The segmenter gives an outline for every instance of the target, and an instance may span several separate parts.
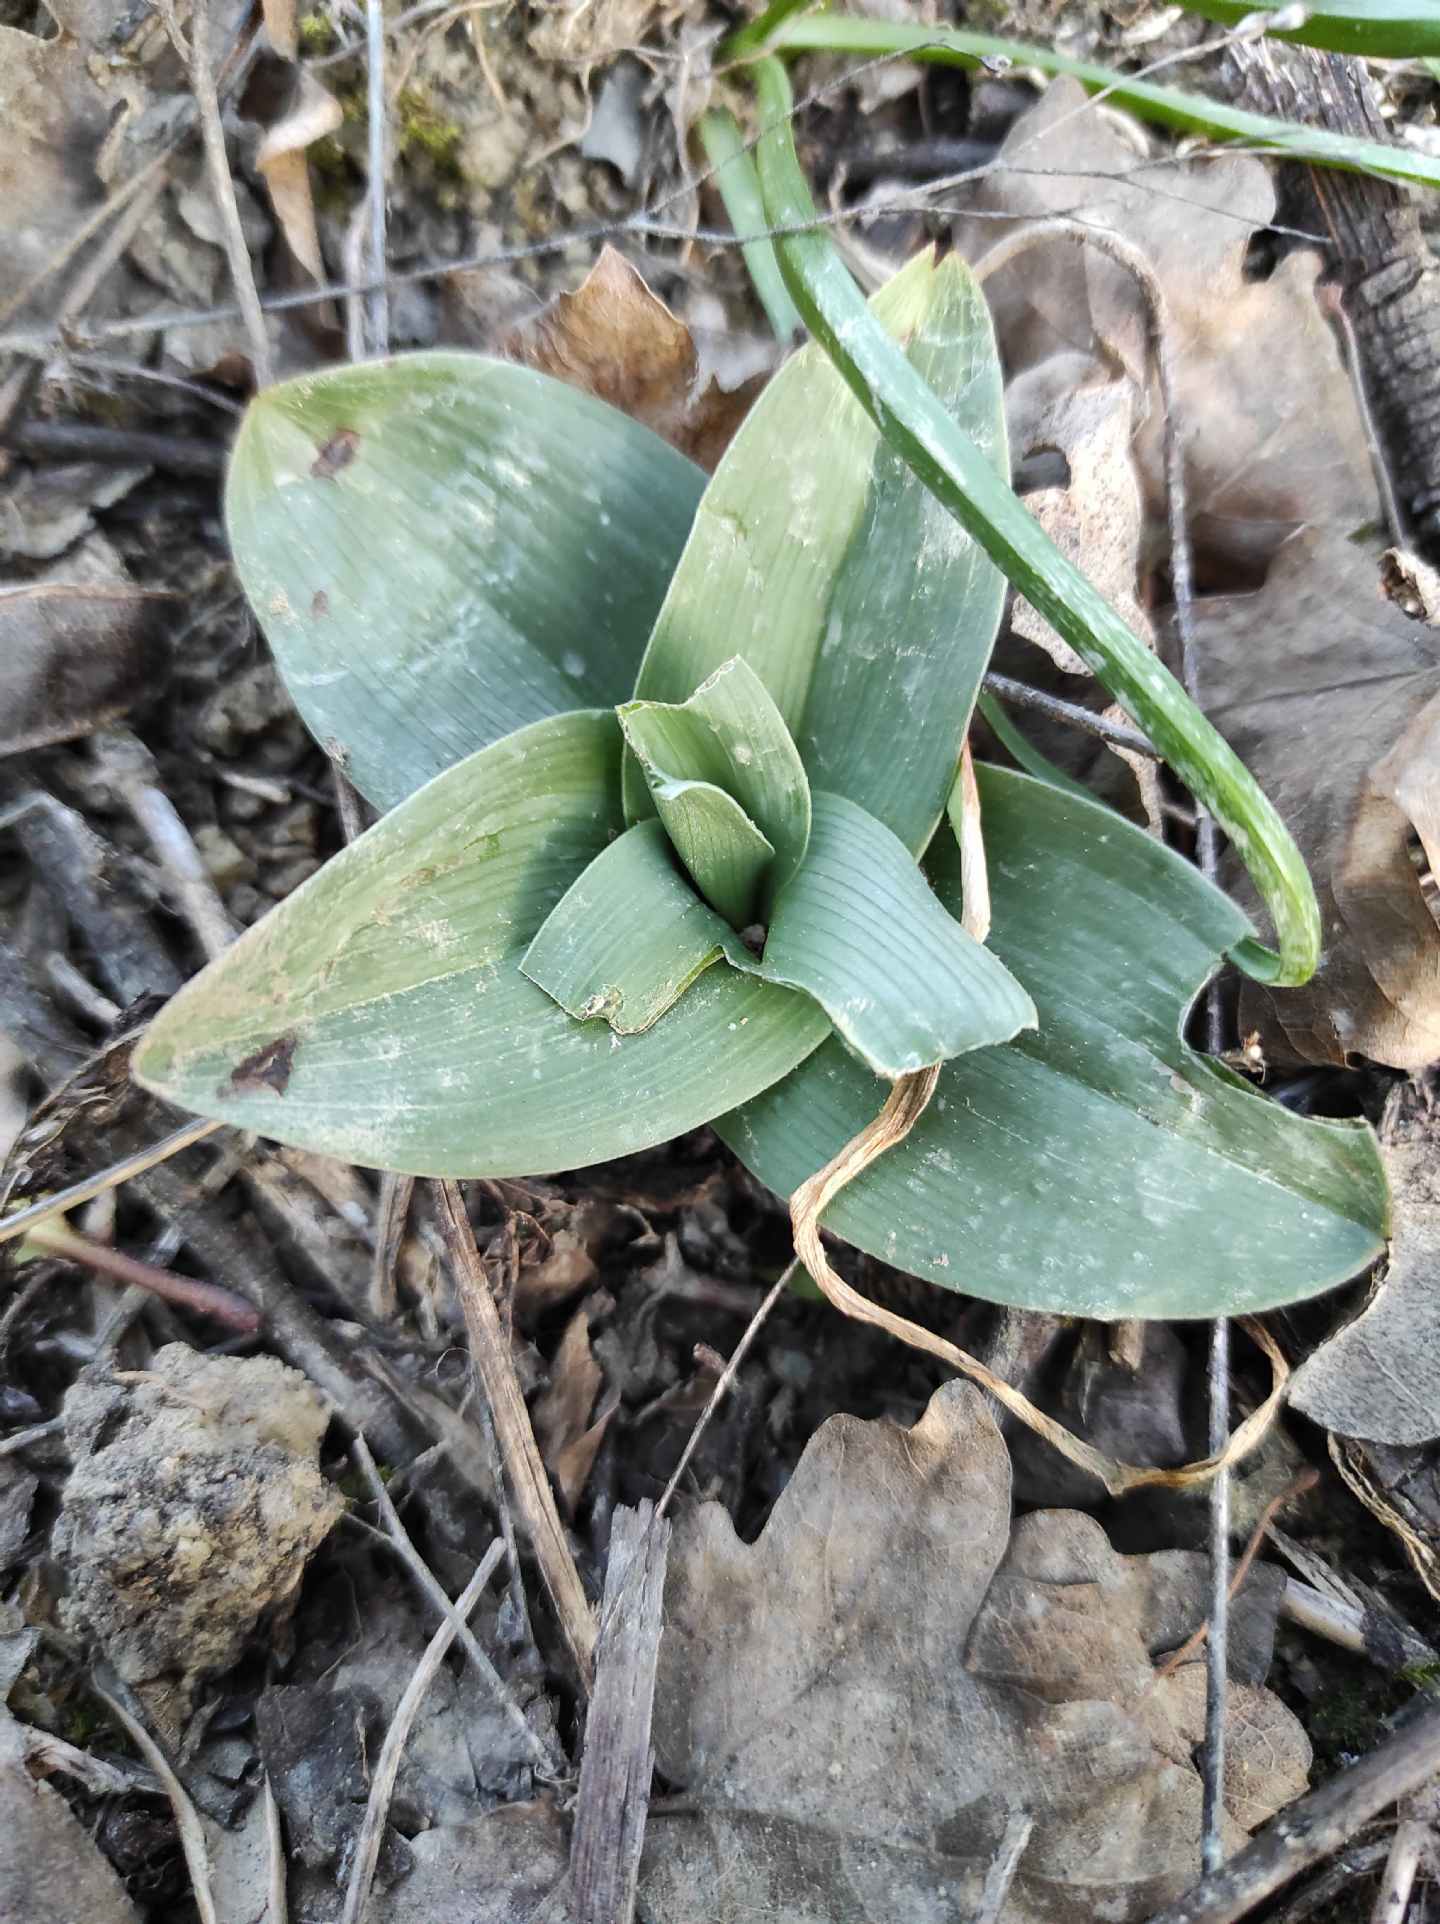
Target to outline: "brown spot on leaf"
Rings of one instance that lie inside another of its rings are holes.
[[[329,612],[329,606],[328,595],[321,589],[316,591],[312,598],[310,611],[312,618],[318,619],[327,616]]]
[[[332,479],[354,460],[361,438],[356,430],[343,428],[338,430],[320,449],[310,471],[313,478]]]
[[[269,1042],[238,1063],[220,1090],[221,1094],[256,1093],[267,1088],[280,1097],[285,1094],[290,1079],[298,1037],[294,1032],[289,1032]]]

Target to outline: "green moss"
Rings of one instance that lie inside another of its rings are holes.
[[[458,122],[438,113],[424,87],[408,86],[401,91],[396,104],[396,157],[402,163],[422,156],[431,166],[437,179],[459,182],[464,178],[460,155],[464,132]]]
[[[297,24],[298,41],[303,52],[313,55],[328,53],[337,45],[338,37],[330,20],[320,13],[312,12],[301,16]]]

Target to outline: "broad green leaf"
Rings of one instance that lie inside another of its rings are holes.
[[[875,321],[828,235],[811,226],[815,212],[795,152],[790,124],[793,103],[786,71],[775,58],[765,58],[754,69],[766,127],[759,144],[759,169],[769,211],[779,231],[779,257],[801,311],[851,388],[907,463],[1126,708],[1229,835],[1276,924],[1279,955],[1246,935],[1233,959],[1260,980],[1296,984],[1313,974],[1320,950],[1320,915],[1305,864],[1283,823],[1248,771],[1171,675],[1035,521],[979,446]]]
[[[640,699],[680,704],[714,670],[739,653],[766,685],[796,743],[812,785],[846,796],[888,826],[916,854],[926,845],[944,809],[972,706],[998,627],[1004,591],[1003,578],[882,437],[821,351],[812,345],[792,356],[756,402],[709,483],[644,658],[635,691]],[[966,430],[997,475],[1008,472],[1000,369],[987,309],[966,267],[952,256],[938,264],[921,254],[874,297],[875,320],[904,344],[904,358]],[[633,814],[645,810],[640,771],[627,764],[625,793]]]
[[[675,1003],[695,979],[722,954],[730,929],[699,897],[677,865],[674,850],[659,820],[634,825],[593,859],[545,920],[520,964],[524,974],[578,1020],[602,1018],[620,1035],[644,1032]]]
[[[764,880],[774,861],[775,848],[737,802],[723,788],[701,781],[662,779],[654,781],[650,791],[667,835],[701,893],[732,929],[743,929],[752,924],[760,913]]]
[[[1274,37],[1360,57],[1405,59],[1440,53],[1440,9],[1435,0],[1307,0],[1301,25],[1275,33]],[[1247,0],[1180,0],[1187,10],[1232,27],[1257,12]]]
[[[1100,1317],[1207,1317],[1261,1309],[1309,1296],[1351,1277],[1380,1251],[1387,1226],[1385,1185],[1374,1139],[1365,1125],[1301,1118],[1185,1044],[1180,1029],[1203,983],[1246,928],[1241,912],[1184,860],[1108,810],[1011,771],[979,768],[996,953],[1035,996],[1039,1031],[947,1063],[929,1109],[906,1141],[869,1168],[827,1210],[826,1226],[875,1255],[951,1289],[1018,1306]],[[832,1039],[791,1077],[716,1125],[757,1177],[786,1196],[877,1114],[888,1089]],[[932,858],[939,897],[959,909],[959,852],[942,836]]]
[[[887,828],[847,799],[816,791],[810,850],[798,874],[777,898],[761,963],[730,954],[737,965],[807,992],[821,1004],[839,1034],[876,1075],[894,1078],[976,1048],[1008,1039],[1037,1020],[1031,998],[994,954],[969,936],[935,897],[911,854]]]
[[[759,677],[741,657],[724,662],[682,705],[637,700],[618,710],[626,739],[644,768],[651,799],[665,818],[656,787],[668,781],[698,781],[713,784],[735,799],[775,852],[767,880],[770,894],[785,886],[804,860],[810,830],[811,806],[809,785],[800,755],[779,711]]]
[[[521,972],[520,961],[546,917],[584,869],[624,827],[619,791],[620,732],[612,712],[549,717],[440,774],[343,851],[177,995],[154,1021],[135,1063],[141,1082],[181,1107],[360,1164],[434,1176],[524,1175],[583,1165],[665,1141],[767,1086],[802,1060],[829,1031],[825,1016],[808,998],[724,968],[709,969],[660,1023],[643,1034],[619,1037],[603,1021],[577,1022]]]
[[[1049,74],[1068,74],[1144,120],[1222,141],[1240,141],[1250,147],[1314,165],[1335,167],[1430,187],[1440,186],[1440,160],[1415,148],[1343,135],[1238,109],[1180,89],[1136,78],[1044,46],[943,27],[821,11],[779,20],[766,41],[752,35],[751,52],[767,43],[774,52],[826,52],[868,59],[901,56],[971,69],[996,61]],[[1415,0],[1415,11],[1431,12],[1424,0]]]
[[[542,716],[625,699],[705,482],[701,471],[648,430],[591,397],[537,372],[465,353],[433,352],[308,375],[265,390],[251,403],[234,450],[226,492],[226,519],[241,580],[301,715],[372,803],[387,809],[457,760]]]

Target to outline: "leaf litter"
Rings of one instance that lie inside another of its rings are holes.
[[[1141,1917],[1193,1879],[1198,1838],[1202,1665],[1162,1666],[1205,1615],[1206,1561],[1185,1550],[1122,1555],[1031,1466],[1025,1495],[1042,1508],[1013,1520],[1006,1450],[981,1398],[952,1386],[912,1425],[838,1418],[819,1429],[757,1542],[746,1546],[715,1504],[686,1512],[673,1555],[655,1732],[661,1767],[679,1797],[651,1813],[644,1891],[658,1916],[811,1920],[968,1918],[1016,1812],[1032,1822],[1004,1920]],[[1420,721],[1433,690],[1434,646],[1348,583],[1342,712],[1318,748],[1283,698],[1252,691],[1328,623],[1294,619],[1297,598],[1325,595],[1339,540],[1376,518],[1368,455],[1342,359],[1314,295],[1316,257],[1288,253],[1268,279],[1250,276],[1245,240],[1274,216],[1272,178],[1260,163],[1158,160],[1059,82],[1009,136],[1016,166],[987,185],[987,211],[1025,218],[1060,210],[1110,222],[1149,249],[1168,295],[1182,364],[1187,477],[1206,587],[1277,586],[1199,610],[1204,661],[1227,620],[1256,677],[1224,688],[1256,738],[1250,753],[1345,767],[1326,791],[1367,820],[1358,888],[1389,906],[1378,931],[1346,929],[1351,958],[1315,1021],[1365,1037],[1346,1057],[1425,1059],[1432,989],[1419,919],[1397,949],[1390,931],[1414,837],[1431,837]],[[1059,449],[1071,477],[1029,503],[1144,634],[1153,630],[1164,505],[1160,418],[1135,286],[1093,251],[1060,247],[1041,271],[1032,253],[996,286],[1017,447]],[[466,1685],[446,1673],[402,1784],[369,1916],[374,1924],[510,1924],[550,1898],[566,1869],[566,1826],[553,1797],[539,1797]],[[265,1685],[253,1743],[217,1732],[203,1747],[209,1792],[262,1755],[297,1843],[292,1900],[325,1906],[352,1840],[369,1757],[425,1636],[393,1596],[352,1633],[355,1561],[337,1560],[333,1537],[315,1558],[316,1609],[300,1626],[317,1659]],[[616,1224],[584,1225],[557,1201],[536,1204],[551,1231],[538,1260],[515,1261],[517,1308],[551,1358],[547,1454],[582,1532],[610,1499],[603,1459],[631,1417],[613,1389],[641,1355],[660,1368],[651,1315],[609,1322]],[[708,466],[748,400],[706,386],[690,332],[618,255],[606,253],[580,289],[510,337],[512,350],[637,414]],[[1377,1375],[1413,1362],[1429,1278],[1430,1153],[1417,1133],[1388,1138],[1400,1227],[1387,1284],[1315,1377],[1313,1415],[1346,1435],[1419,1428],[1424,1378],[1398,1404],[1356,1387],[1346,1337],[1371,1349]],[[1310,1756],[1300,1725],[1264,1686],[1284,1583],[1263,1564],[1236,1604],[1226,1796],[1231,1846],[1303,1788]],[[134,256],[173,296],[224,298],[206,213],[185,173]],[[620,3],[544,14],[535,49],[587,76],[681,12]],[[38,261],[97,196],[43,118],[28,109]],[[323,216],[310,247],[303,159],[334,113],[309,95],[315,119],[271,126],[297,197],[274,207],[296,256],[311,270],[334,238]],[[476,1547],[453,1489],[427,1490],[431,1556],[458,1590]],[[184,1693],[248,1626],[216,1622],[213,1645],[174,1638]],[[1182,1357],[1150,1403],[1156,1435],[1183,1455]],[[539,1683],[508,1601],[482,1627]],[[74,61],[62,75],[88,140],[104,117]],[[1317,804],[1309,853],[1319,875],[1334,858],[1333,820]],[[306,1446],[302,1477],[315,1500],[314,1533],[336,1508]],[[72,1878],[104,1863],[75,1826],[63,1845]],[[196,337],[190,365],[215,364],[237,337],[223,328]],[[436,1335],[454,1314],[410,1236],[407,1275],[431,1274]],[[323,1675],[318,1617],[357,1640]],[[132,1914],[103,1878],[88,1902],[97,1918]],[[60,554],[93,523],[81,488],[81,521],[50,536]],[[107,1408],[146,1400],[145,1384],[106,1391]],[[221,1454],[233,1475],[252,1445],[227,1436]],[[720,1261],[687,1211],[690,1251]],[[1053,647],[1024,607],[1015,633]],[[973,223],[977,246],[1004,231],[990,219]],[[682,1378],[643,1393],[687,1399]],[[296,1550],[280,1577],[298,1582],[305,1554]],[[794,1390],[810,1357],[788,1357]],[[1293,1041],[1276,1013],[1264,1033]]]

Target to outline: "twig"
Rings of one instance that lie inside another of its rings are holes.
[[[1229,1583],[1228,1599],[1232,1601],[1242,1586],[1274,1517],[1282,1507],[1296,1496],[1314,1487],[1318,1480],[1318,1474],[1314,1469],[1308,1468],[1285,1489],[1269,1501],[1257,1522],[1244,1552],[1235,1567]],[[1189,1660],[1210,1635],[1210,1624],[1207,1618],[1178,1648],[1156,1674],[1156,1682],[1163,1681]]]
[[[17,1454],[39,1442],[63,1433],[65,1421],[60,1417],[56,1417],[13,1433],[0,1440],[0,1457]]]
[[[395,1782],[409,1733],[424,1696],[455,1636],[455,1624],[448,1615],[435,1632],[415,1668],[391,1720],[375,1769],[342,1915],[342,1924],[360,1924],[369,1900]],[[453,1609],[462,1620],[472,1612],[505,1550],[502,1541],[495,1539]]]
[[[395,1315],[398,1303],[395,1273],[415,1186],[415,1178],[384,1171],[380,1178],[368,1302],[369,1314],[376,1322],[387,1322]]]
[[[1380,1887],[1371,1914],[1370,1924],[1403,1924],[1421,1861],[1432,1839],[1431,1825],[1426,1816],[1419,1814],[1413,1808],[1395,1828]]]
[[[387,247],[387,130],[388,110],[385,83],[385,25],[381,0],[366,0],[368,75],[367,89],[369,181],[368,185],[369,275],[379,283],[366,298],[368,348],[371,356],[382,356],[388,351],[389,335],[388,297],[385,286]]]
[[[122,1286],[135,1287],[200,1315],[208,1316],[242,1334],[254,1335],[263,1321],[257,1309],[241,1296],[218,1285],[166,1271],[111,1248],[72,1228],[68,1223],[52,1219],[34,1229],[29,1240],[48,1255],[84,1267]]]
[[[363,1434],[357,1433],[352,1444],[352,1455],[362,1473],[384,1523],[388,1539],[425,1595],[452,1628],[485,1688],[493,1695],[514,1734],[520,1739],[533,1765],[554,1777],[563,1773],[563,1760],[552,1754],[525,1718],[524,1713],[457,1608],[414,1547],[383,1482]]]
[[[518,1509],[578,1676],[587,1695],[592,1681],[596,1628],[540,1456],[493,1295],[479,1260],[469,1219],[457,1183],[442,1180],[435,1187],[440,1222],[469,1335],[472,1358],[496,1428],[502,1459]]]
[[[1206,1656],[1206,1708],[1202,1768],[1201,1869],[1206,1874],[1218,1871],[1224,1860],[1223,1824],[1228,1676],[1229,1586],[1230,1482],[1228,1468],[1216,1476],[1209,1489],[1209,1538],[1211,1597]],[[1223,1444],[1229,1425],[1229,1322],[1217,1317],[1212,1329],[1207,1376],[1208,1396],[1208,1443],[1212,1453]]]
[[[268,1882],[267,1903],[263,1924],[288,1924],[288,1905],[286,1875],[286,1856],[279,1808],[268,1771],[262,1777],[261,1791],[266,1829]]]
[[[757,1307],[713,1388],[704,1408],[692,1429],[676,1466],[656,1507],[656,1518],[664,1518],[699,1443],[721,1402],[733,1383],[760,1329],[799,1268],[799,1261],[791,1261]]]
[[[33,459],[67,462],[84,461],[125,466],[153,466],[173,474],[211,479],[220,475],[225,465],[225,448],[218,442],[155,432],[121,429],[85,422],[27,421],[6,433],[6,445]]]
[[[1333,1899],[1383,1864],[1388,1848],[1384,1841],[1353,1847],[1343,1853],[1326,1869],[1300,1890],[1273,1914],[1272,1924],[1301,1924],[1324,1909],[1323,1916],[1334,1918]]]
[[[1440,1708],[1434,1708],[1407,1723],[1374,1752],[1281,1812],[1261,1833],[1220,1868],[1152,1917],[1149,1924],[1228,1924],[1247,1915],[1306,1868],[1327,1858],[1384,1808],[1409,1796],[1440,1770]]]
[[[249,340],[257,387],[268,387],[272,377],[269,339],[230,173],[220,106],[211,61],[209,0],[192,0],[190,82],[197,105],[211,191],[219,215],[234,294]]]
[[[997,1851],[988,1868],[974,1924],[998,1924],[1025,1849],[1034,1828],[1034,1817],[1026,1811],[1015,1811],[1010,1816]]]
[[[163,1786],[173,1812],[201,1924],[218,1924],[211,1884],[209,1850],[200,1816],[158,1744],[138,1716],[129,1709],[119,1695],[126,1687],[116,1680],[113,1693],[95,1679],[90,1687],[125,1730]]]
[[[95,749],[100,768],[142,829],[173,891],[175,904],[188,922],[208,959],[214,960],[230,947],[236,932],[186,824],[159,784],[158,771],[149,750],[127,729],[110,729],[96,741]]]
[[[95,1175],[86,1177],[0,1220],[0,1244],[33,1234],[38,1224],[76,1208],[104,1192],[149,1171],[227,1125],[219,1121],[196,1119],[148,1148],[140,1150]]]
[[[653,1764],[651,1724],[670,1526],[644,1501],[635,1509],[620,1508],[614,1513],[596,1656],[595,1685],[588,1713],[570,1856],[572,1924],[632,1924]]]
[[[1001,700],[1032,709],[1097,737],[1130,753],[1158,759],[1158,751],[1141,731],[1110,720],[1102,715],[994,671],[985,675],[984,687]]]

